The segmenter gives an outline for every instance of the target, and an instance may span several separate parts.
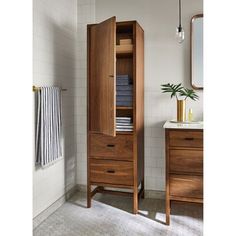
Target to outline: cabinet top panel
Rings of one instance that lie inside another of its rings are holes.
[[[176,123],[168,121],[166,121],[163,127],[163,128],[168,129],[192,129],[203,130],[203,123],[202,121],[189,123]]]
[[[129,21],[122,21],[116,22],[116,25],[119,27],[125,26],[124,27],[130,26],[130,27],[134,25],[135,24],[137,24],[142,30],[143,31],[144,31],[142,27],[140,25],[136,20],[133,20]],[[98,23],[94,24],[89,24],[86,26],[90,27],[94,25],[97,25]]]

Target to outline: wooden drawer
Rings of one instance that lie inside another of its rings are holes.
[[[122,161],[102,160],[90,158],[90,181],[96,183],[117,184],[125,185],[130,186],[128,185],[133,185],[133,164],[132,162]]]
[[[201,176],[196,176],[178,175],[170,175],[170,180],[169,178],[170,184],[170,195],[173,196],[183,197],[190,198],[203,198],[203,177]]]
[[[203,151],[201,150],[186,150],[182,149],[180,150],[170,150],[169,153],[170,157],[169,162],[170,168],[170,172],[174,172],[174,173],[178,172],[202,174],[203,172]]]
[[[172,147],[197,147],[202,148],[203,146],[203,132],[193,131],[183,130],[185,131],[172,130],[170,131],[169,132],[169,145]]]
[[[91,157],[95,157],[101,159],[105,159],[132,160],[133,158],[133,136],[131,135],[118,135],[115,137],[108,136],[97,134],[91,134],[90,137],[90,142],[89,149],[90,147],[89,153]]]

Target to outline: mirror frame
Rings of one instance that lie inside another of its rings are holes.
[[[193,73],[192,75],[193,71],[192,69],[193,65],[193,48],[192,50],[193,42],[193,22],[198,18],[203,18],[203,14],[196,14],[198,15],[194,15],[191,19],[190,26],[190,33],[191,31],[190,36],[190,66],[191,70],[190,68],[191,78],[191,87],[192,85],[193,89],[198,90],[203,90],[203,87],[196,87],[193,83]]]

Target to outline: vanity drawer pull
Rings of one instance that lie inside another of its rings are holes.
[[[195,139],[191,137],[190,137],[186,137],[185,140],[189,140],[190,141]]]
[[[108,173],[115,173],[115,170],[110,169],[110,170],[105,171]]]
[[[115,144],[107,144],[107,147],[115,147]]]

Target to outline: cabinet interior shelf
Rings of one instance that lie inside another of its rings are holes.
[[[116,131],[116,134],[127,134],[132,135],[133,133],[133,131]]]

